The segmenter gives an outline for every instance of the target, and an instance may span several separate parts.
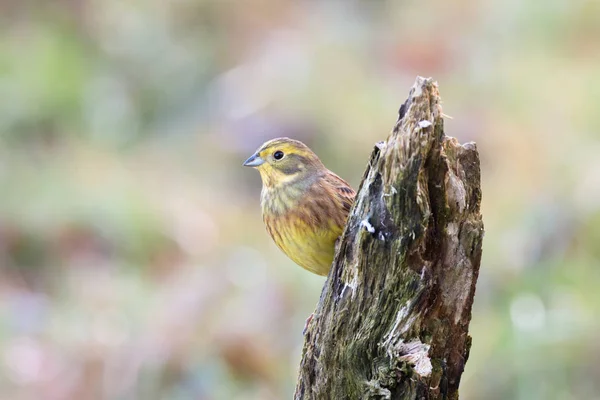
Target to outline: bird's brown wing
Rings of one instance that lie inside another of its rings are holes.
[[[350,185],[346,181],[335,174],[329,171],[324,178],[327,183],[327,186],[331,188],[333,196],[338,200],[340,205],[344,209],[345,217],[348,214],[352,206],[356,194]]]

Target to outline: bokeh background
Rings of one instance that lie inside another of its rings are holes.
[[[307,142],[330,168],[357,187],[374,143],[386,137],[416,75],[432,76],[439,82],[446,115],[446,132],[463,142],[476,140],[482,157],[483,209],[486,231],[482,264],[471,326],[473,345],[461,386],[462,399],[600,399],[600,2],[579,0],[388,1],[208,0],[3,0],[0,7],[0,398],[9,400],[116,399],[284,399],[292,397],[301,350],[303,323],[316,305],[324,279],[305,272],[280,253],[264,232],[259,209],[260,176],[240,163],[266,139],[287,135]]]

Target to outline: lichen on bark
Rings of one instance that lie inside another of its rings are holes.
[[[295,395],[295,399],[457,399],[460,380],[469,352],[471,339],[468,335],[471,310],[480,263],[483,227],[480,211],[481,198],[479,156],[474,142],[460,145],[456,139],[445,136],[438,87],[432,80],[418,77],[405,103],[400,107],[398,120],[387,140],[375,145],[337,251],[333,267],[327,279],[312,321],[307,330]]]

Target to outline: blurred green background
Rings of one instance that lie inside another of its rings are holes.
[[[329,167],[357,187],[374,143],[386,137],[416,75],[433,76],[440,84],[448,133],[463,142],[476,140],[482,157],[483,209],[486,231],[482,264],[471,324],[473,347],[461,384],[462,399],[600,399],[600,1],[422,1],[128,0],[4,0],[0,8],[0,400],[109,399],[291,399],[301,352],[303,323],[316,305],[324,279],[305,272],[280,253],[264,231],[259,208],[260,179],[257,173],[240,165],[265,139],[286,135],[307,142]]]

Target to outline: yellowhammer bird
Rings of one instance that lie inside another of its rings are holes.
[[[262,215],[268,232],[278,247],[291,259],[303,268],[319,275],[327,275],[333,262],[336,241],[343,231],[347,217],[355,196],[355,192],[346,181],[327,169],[315,154],[302,142],[287,138],[278,138],[265,142],[243,165],[257,168],[260,173],[263,185],[261,195]]]

